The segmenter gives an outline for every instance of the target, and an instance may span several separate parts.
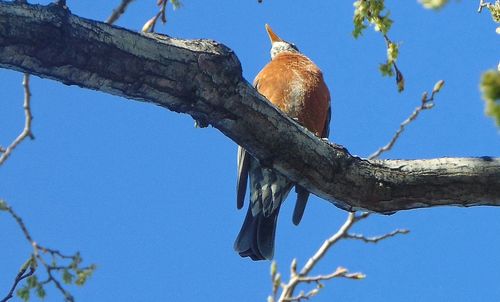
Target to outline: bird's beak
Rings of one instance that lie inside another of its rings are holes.
[[[284,41],[281,38],[274,33],[268,24],[265,24],[265,27],[269,37],[271,41],[271,43]]]

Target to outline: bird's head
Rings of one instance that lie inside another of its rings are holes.
[[[285,52],[299,53],[299,51],[296,45],[292,43],[282,40],[279,36],[274,33],[268,24],[266,24],[265,27],[272,44],[271,52],[270,50],[272,60],[276,55],[280,53]]]

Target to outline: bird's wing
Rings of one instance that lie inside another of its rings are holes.
[[[243,207],[246,192],[248,176],[249,166],[250,160],[250,156],[247,151],[238,145],[237,168],[237,208],[240,209]]]
[[[331,106],[329,103],[328,109],[327,116],[324,127],[322,132],[322,136],[323,138],[327,138],[329,137],[330,127],[331,116],[332,114],[331,110]]]

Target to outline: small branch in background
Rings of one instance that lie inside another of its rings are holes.
[[[376,237],[366,237],[363,235],[358,235],[350,234],[349,231],[355,224],[369,217],[370,213],[364,212],[359,214],[353,213],[349,213],[346,220],[336,233],[326,240],[311,258],[310,258],[298,274],[297,269],[297,262],[295,258],[292,262],[290,269],[290,278],[287,284],[281,283],[281,276],[277,271],[277,267],[276,262],[273,262],[271,268],[271,275],[273,283],[273,295],[268,297],[268,301],[277,301],[281,302],[288,301],[296,301],[307,300],[319,293],[324,286],[320,281],[330,280],[336,278],[344,278],[358,280],[364,279],[366,276],[361,272],[351,273],[345,268],[339,267],[334,272],[325,275],[307,276],[331,248],[334,245],[342,239],[357,239],[372,243],[378,242],[400,234],[408,234],[408,230],[398,230]],[[306,293],[302,291],[295,297],[294,292],[299,285],[305,283],[315,283],[316,287]],[[277,300],[278,288],[281,287],[281,294]]]
[[[23,131],[19,135],[7,148],[0,148],[0,166],[6,161],[13,151],[22,141],[28,137],[31,139],[34,139],[31,128],[32,119],[33,119],[31,112],[30,104],[31,98],[31,94],[29,85],[30,75],[25,72],[22,84],[24,88],[24,102],[23,106],[25,115],[25,123]]]
[[[128,6],[133,0],[122,0],[119,6],[115,9],[113,11],[109,18],[105,21],[108,24],[114,24],[125,12]]]
[[[18,284],[23,280],[33,275],[36,270],[36,266],[34,264],[34,260],[31,256],[23,265],[17,275],[11,288],[6,297],[1,300],[0,301],[1,302],[5,302],[13,298],[13,294]]]
[[[315,283],[316,287],[306,293],[302,290],[297,296],[283,299],[282,301],[297,301],[308,300],[313,297],[317,295],[324,286],[320,281],[329,280],[336,278],[340,278],[355,279],[357,280],[365,278],[365,275],[361,273],[349,273],[346,269],[342,267],[338,267],[335,272],[328,275],[324,275],[312,277],[305,277],[299,278],[300,282],[305,283]]]
[[[366,243],[377,243],[381,241],[398,235],[408,234],[410,230],[404,229],[397,229],[393,231],[379,236],[369,237],[362,234],[348,233],[354,224],[367,218],[372,214],[364,212],[359,214],[353,213],[349,213],[346,220],[336,233],[326,240],[298,273],[297,270],[297,260],[293,259],[290,268],[290,278],[287,284],[282,283],[281,276],[277,271],[276,261],[271,264],[271,276],[273,285],[272,296],[268,296],[268,301],[284,302],[308,300],[319,293],[324,286],[320,281],[330,280],[339,277],[358,280],[367,277],[361,273],[349,273],[347,269],[340,267],[332,273],[327,275],[307,276],[334,245],[343,239],[353,239],[362,241]],[[368,159],[374,159],[380,156],[381,154],[390,150],[403,132],[406,126],[416,119],[419,113],[424,110],[433,108],[435,95],[444,87],[444,81],[440,80],[434,86],[429,98],[427,91],[423,93],[421,106],[417,107],[413,113],[402,123],[399,129],[389,143],[372,154]],[[295,297],[294,292],[299,285],[304,283],[315,283],[316,287],[307,292],[302,291]],[[277,300],[278,291],[281,286],[281,295]],[[392,43],[387,37],[386,38],[387,43]],[[398,67],[394,64],[396,71]]]
[[[399,234],[408,234],[410,230],[404,229],[397,229],[389,233],[379,236],[371,237],[367,237],[361,234],[346,233],[345,238],[349,239],[353,239],[360,240],[366,243],[377,243],[382,240],[386,239],[390,237],[393,237]]]
[[[500,0],[495,0],[495,3],[485,2],[484,0],[480,0],[479,6],[478,9],[478,13],[482,13],[483,8],[487,8],[489,10],[493,20],[496,23],[500,23]],[[500,26],[496,28],[496,33],[500,35]]]
[[[5,302],[12,298],[15,289],[23,279],[27,280],[26,284],[17,290],[17,295],[25,301],[29,300],[31,290],[35,291],[38,297],[43,298],[46,296],[44,286],[51,283],[61,292],[64,297],[65,301],[70,302],[74,301],[73,296],[64,287],[62,282],[69,285],[73,283],[77,285],[83,285],[96,269],[94,264],[84,267],[80,266],[83,260],[78,252],[73,255],[66,255],[57,250],[51,249],[43,246],[34,241],[25,224],[22,219],[4,200],[0,200],[0,211],[4,211],[10,214],[20,227],[26,239],[33,248],[33,252],[29,260],[23,266],[19,272],[9,293],[1,302]],[[34,274],[38,266],[42,266],[45,270],[47,276],[44,281],[39,281],[37,274]],[[62,283],[55,272],[61,275]],[[65,262],[61,266],[60,262]]]
[[[490,117],[495,121],[497,127],[500,127],[500,63],[497,70],[492,69],[484,72],[481,77],[480,84],[480,90],[482,93],[482,97],[485,102],[485,114]]]
[[[370,155],[368,159],[374,159],[379,157],[383,153],[391,150],[394,145],[397,141],[407,126],[416,119],[421,112],[428,109],[432,109],[434,106],[434,98],[437,93],[441,90],[444,84],[444,80],[439,80],[435,85],[432,92],[430,97],[428,97],[428,93],[426,91],[422,96],[421,105],[415,109],[413,113],[404,121],[401,124],[399,128],[389,142],[389,143],[379,149],[371,155]]]
[[[478,13],[481,13],[483,8],[487,7],[491,5],[491,3],[487,2],[483,1],[485,0],[480,0],[479,6],[478,9]]]
[[[337,241],[341,240],[344,236],[355,223],[368,217],[370,215],[367,213],[363,213],[357,217],[355,213],[349,213],[347,218],[343,225],[339,229],[335,234],[325,241],[315,254],[308,260],[306,264],[300,272],[300,275],[304,276],[308,274],[314,267],[319,261]]]
[[[142,28],[142,32],[153,32],[155,31],[155,27],[158,20],[158,19],[162,19],[161,20],[164,25],[167,21],[166,14],[166,6],[168,2],[171,2],[174,9],[176,9],[180,7],[181,6],[181,2],[177,0],[157,0],[157,5],[159,9],[158,13],[144,24]]]

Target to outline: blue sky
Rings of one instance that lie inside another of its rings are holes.
[[[24,219],[36,242],[71,253],[79,249],[85,261],[99,265],[96,273],[84,288],[70,288],[77,301],[214,301],[264,301],[271,290],[268,262],[254,262],[239,257],[231,248],[247,210],[237,212],[235,201],[236,145],[214,128],[194,129],[192,118],[151,105],[32,77],[33,131],[37,140],[24,142],[0,170],[0,197],[6,199]],[[426,112],[409,127],[392,151],[383,157],[405,159],[471,156],[500,156],[500,140],[493,121],[484,116],[478,85],[481,72],[497,65],[500,46],[493,22],[487,12],[477,15],[477,1],[452,2],[440,12],[424,10],[415,0],[400,4],[388,3],[395,23],[389,37],[401,43],[399,65],[406,78],[406,91],[397,94],[394,79],[380,77],[377,66],[386,58],[383,38],[369,30],[358,41],[352,38],[352,1],[284,1],[214,1],[186,0],[179,11],[168,10],[168,25],[156,27],[162,32],[180,38],[207,38],[219,41],[233,49],[241,60],[245,78],[250,81],[269,60],[269,42],[263,26],[268,22],[282,38],[293,42],[320,66],[331,91],[333,111],[330,138],[358,156],[367,156],[389,140],[399,125],[419,103],[422,91],[431,89],[437,80],[444,79],[447,83],[436,99],[436,108]],[[373,245],[350,241],[340,242],[323,261],[314,273],[329,273],[339,266],[365,273],[368,277],[363,281],[333,280],[316,296],[315,301],[495,301],[500,299],[499,209],[490,207],[462,208],[443,207],[402,212],[391,216],[374,216],[356,226],[354,231],[370,235],[382,234],[397,228],[408,228],[412,233]],[[315,196],[309,204],[301,225],[296,227],[291,224],[292,201],[285,203],[278,226],[275,256],[280,270],[286,275],[291,258],[296,257],[300,266],[344,221],[347,214]],[[17,135],[23,125],[21,73],[0,69],[0,143],[5,145]],[[0,213],[2,244],[0,255],[0,296],[7,292],[18,269],[32,251],[12,218]],[[105,20],[119,1],[67,1],[73,13],[94,20]],[[156,12],[153,0],[135,2],[116,24],[136,31]],[[62,300],[58,293],[50,289],[48,301]]]

